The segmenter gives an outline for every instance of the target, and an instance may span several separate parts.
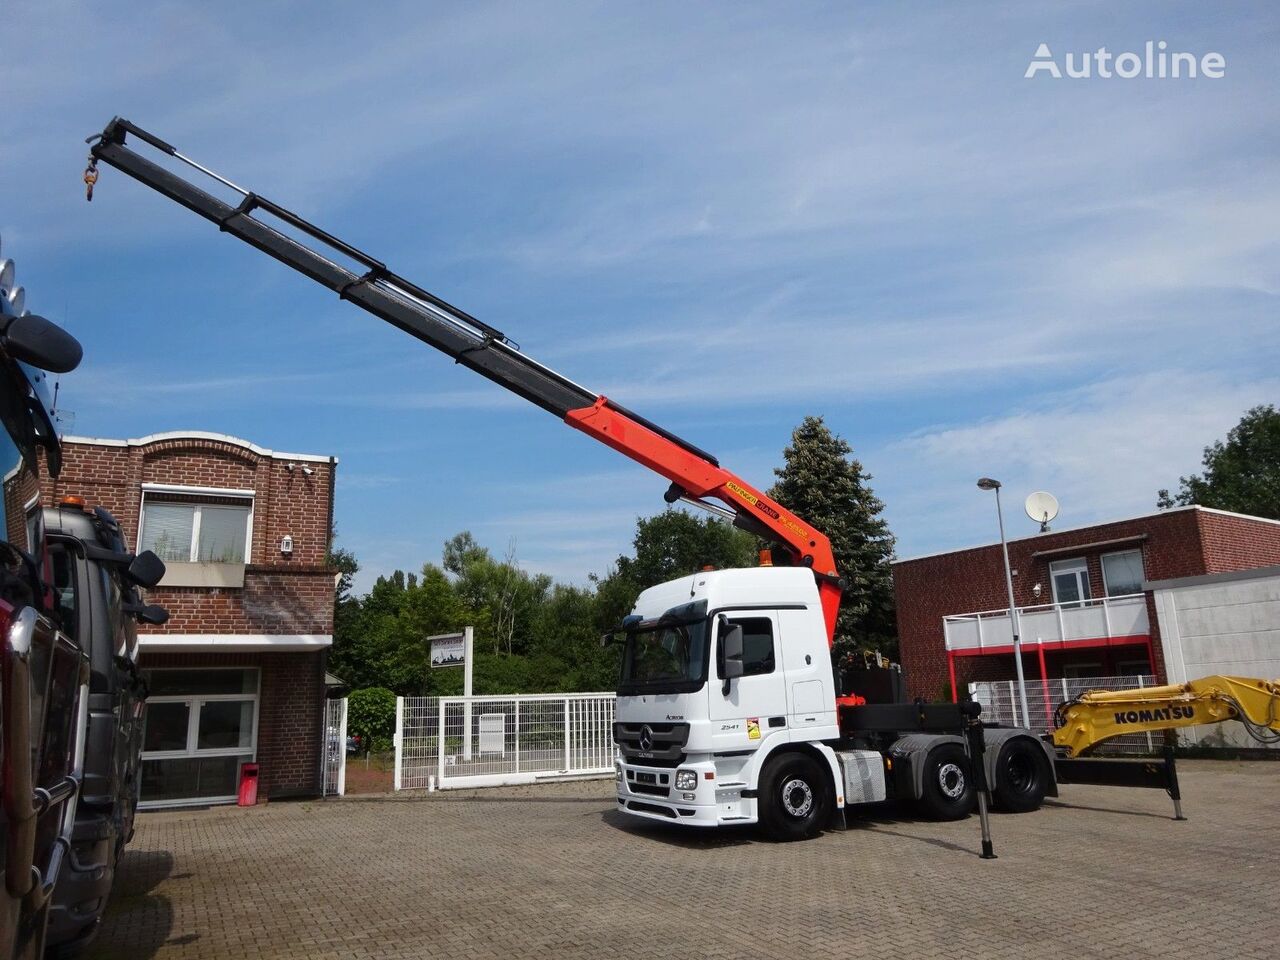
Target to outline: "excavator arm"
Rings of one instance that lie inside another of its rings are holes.
[[[275,203],[242,188],[178,152],[174,147],[126,120],[115,117],[100,135],[90,138],[91,156],[85,179],[91,197],[99,160],[116,168],[338,294],[347,300],[442,352],[471,369],[666,478],[671,484],[665,496],[667,502],[685,501],[732,520],[736,526],[781,545],[794,564],[811,567],[817,582],[830,644],[833,640],[842,587],[828,538],[739,477],[720,466],[715,457],[614,402],[566,378],[521,352],[518,344],[499,331],[389,270],[387,266]],[[239,203],[227,203],[177,173],[145,157],[125,142],[130,135],[166,156],[204,174],[238,196]]]
[[[1233,720],[1241,722],[1254,740],[1266,744],[1280,743],[1280,681],[1224,676],[1210,676],[1183,684],[1118,691],[1090,691],[1060,705],[1055,713],[1054,743],[1072,759],[1103,741],[1126,734],[1169,730],[1187,726],[1212,724]]]

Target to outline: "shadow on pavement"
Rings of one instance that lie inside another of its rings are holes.
[[[174,858],[169,851],[136,851],[126,850],[120,859],[111,896],[98,936],[83,956],[87,960],[150,960],[165,943],[189,943],[198,938],[195,934],[170,941],[173,922],[173,910],[168,896],[152,892],[166,879],[183,879],[191,874],[173,874]]]
[[[623,832],[687,849],[714,849],[747,845],[763,841],[752,826],[733,826],[720,828],[679,826],[655,820],[642,819],[614,810],[608,810],[601,814],[602,822]]]
[[[1092,806],[1065,802],[1058,800],[1045,799],[1043,806],[1048,807],[1116,814],[1126,816],[1143,817],[1174,821],[1172,810],[1167,814],[1160,814],[1147,811],[1142,811]]]
[[[655,820],[639,819],[614,809],[601,814],[602,822],[624,832],[687,849],[711,849],[740,846],[758,843],[772,844],[777,842],[761,834],[755,826],[747,825],[722,828],[684,827]],[[971,818],[973,832],[972,843],[955,842],[935,837],[918,835],[895,828],[920,823],[918,818],[890,803],[848,814],[847,828],[843,828],[838,815],[823,834],[837,839],[844,833],[867,831],[915,841],[955,852],[977,856],[982,848],[977,816]]]

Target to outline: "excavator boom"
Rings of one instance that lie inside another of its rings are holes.
[[[1240,721],[1255,740],[1265,744],[1280,743],[1280,682],[1230,676],[1210,676],[1183,684],[1116,691],[1090,691],[1058,707],[1055,717],[1054,743],[1073,758],[1104,741],[1126,734],[1169,730],[1187,726],[1213,724],[1230,720]]]
[[[730,519],[739,527],[781,545],[794,564],[811,567],[817,582],[830,644],[833,640],[842,587],[828,538],[739,477],[721,467],[715,457],[605,397],[578,384],[525,355],[505,334],[389,270],[387,266],[279,205],[242,188],[178,152],[173,146],[126,120],[116,117],[92,143],[87,185],[97,180],[96,163],[105,162],[212,222],[233,235],[334,291],[345,299],[450,356],[455,360],[670,480],[666,502],[685,501]],[[128,135],[203,174],[242,198],[238,203],[228,203],[126,145]]]

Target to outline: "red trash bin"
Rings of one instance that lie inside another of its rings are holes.
[[[240,779],[238,795],[238,806],[252,806],[256,804],[258,787],[259,767],[258,763],[242,763],[240,770]]]

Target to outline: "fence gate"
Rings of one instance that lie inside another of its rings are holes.
[[[395,789],[437,789],[503,785],[612,774],[614,755],[612,734],[615,694],[607,693],[557,695],[522,695],[397,699]]]
[[[345,780],[347,725],[347,699],[343,698],[325,700],[325,755],[323,795],[328,796],[342,796],[345,792]]]

